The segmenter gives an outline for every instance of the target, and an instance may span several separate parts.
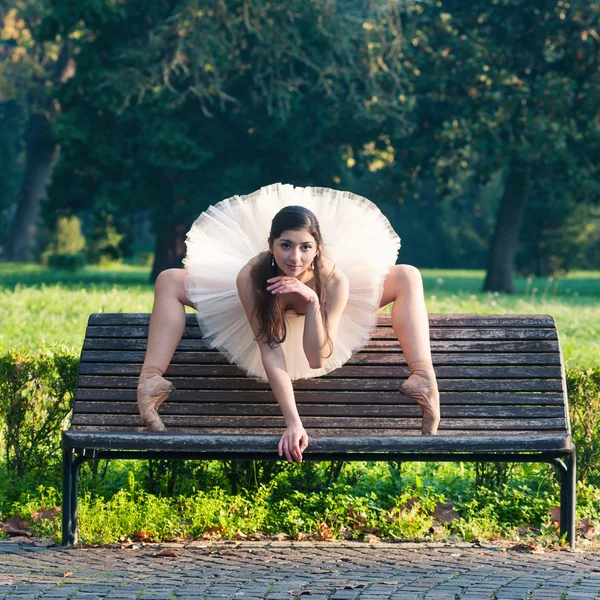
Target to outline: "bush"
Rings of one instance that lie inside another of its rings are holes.
[[[42,254],[42,263],[52,268],[74,271],[83,267],[87,261],[84,250],[86,245],[84,236],[81,231],[81,223],[78,217],[72,216],[70,217],[60,217],[57,222],[56,228],[46,249]]]
[[[579,481],[600,485],[600,367],[585,369],[578,367],[566,369],[566,376],[570,410],[570,416],[574,442],[577,448],[578,475]]]
[[[0,357],[0,447],[4,458],[2,467],[4,472],[1,494],[4,501],[16,499],[22,491],[44,482],[60,485],[61,454],[59,450],[61,429],[66,427],[76,385],[78,358],[62,347],[57,347],[35,353],[23,350],[12,350]]]

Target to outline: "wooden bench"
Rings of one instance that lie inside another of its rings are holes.
[[[560,528],[572,547],[574,542],[576,460],[570,429],[564,369],[554,319],[546,315],[429,315],[433,359],[441,394],[441,422],[437,436],[420,436],[421,408],[398,392],[400,385],[410,374],[391,326],[390,315],[381,315],[372,341],[341,368],[323,377],[294,382],[298,409],[311,441],[304,460],[550,462],[560,474],[561,490]],[[83,346],[71,428],[63,433],[63,545],[77,541],[77,474],[81,462],[95,458],[232,459],[281,460],[276,448],[285,425],[269,386],[246,377],[241,370],[203,342],[194,314],[189,314],[183,338],[166,374],[178,390],[159,410],[168,432],[150,434],[140,428],[135,391],[147,341],[149,314],[91,314]]]

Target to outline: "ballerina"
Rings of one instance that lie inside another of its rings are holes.
[[[227,199],[203,212],[188,232],[185,269],[168,269],[157,277],[146,355],[138,383],[138,407],[144,424],[150,432],[166,430],[156,410],[176,389],[163,376],[182,337],[186,319],[184,306],[195,307],[204,340],[245,371],[247,376],[269,383],[282,412],[286,428],[279,442],[278,455],[301,462],[309,441],[294,402],[293,380],[320,376],[340,367],[368,341],[377,321],[377,311],[392,302],[392,325],[412,375],[400,386],[400,391],[420,404],[423,413],[422,434],[436,434],[440,418],[439,394],[431,356],[428,322],[421,275],[414,266],[395,264],[401,241],[385,217],[372,202],[351,193],[328,189],[272,184],[249,195]]]

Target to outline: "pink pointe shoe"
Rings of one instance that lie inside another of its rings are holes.
[[[160,406],[175,390],[175,386],[170,382],[158,375],[146,379],[142,379],[138,384],[137,391],[137,403],[141,418],[143,423],[149,431],[158,432],[167,430],[165,426],[162,422],[157,412]]]
[[[421,406],[423,414],[422,421],[422,435],[435,435],[437,431],[440,419],[440,406],[439,393],[435,376],[426,377],[413,373],[402,385],[400,389],[401,393],[417,402]]]

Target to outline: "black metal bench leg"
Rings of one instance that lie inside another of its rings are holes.
[[[576,494],[576,453],[574,448],[572,454],[567,458],[566,463],[567,471],[565,475],[565,484],[561,486],[561,508],[564,503],[565,509],[565,516],[564,521],[561,517],[561,535],[567,533],[567,541],[572,548],[575,548]]]
[[[78,474],[80,465],[88,458],[81,456],[74,458],[74,449],[63,449],[63,488],[62,545],[73,545],[77,543],[77,530]]]
[[[559,473],[560,477],[560,536],[566,535],[567,542],[573,549],[575,546],[575,520],[576,498],[576,458],[575,449],[564,461],[560,459],[554,459],[552,462]]]
[[[71,448],[63,448],[63,483],[62,490],[63,494],[62,503],[62,545],[66,545],[73,544],[73,539],[72,535],[74,514],[72,512],[72,488],[73,484],[72,471],[74,450]]]

